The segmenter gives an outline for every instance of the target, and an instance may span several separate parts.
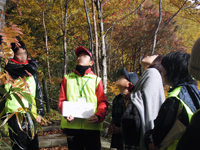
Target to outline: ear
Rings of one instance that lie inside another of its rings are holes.
[[[92,66],[94,62],[92,61],[90,61],[89,64],[89,66]]]

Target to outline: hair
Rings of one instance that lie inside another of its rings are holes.
[[[11,43],[11,46],[14,53],[18,53],[16,52],[21,48],[27,51],[26,47],[24,43],[24,42],[21,41],[17,42],[21,45],[19,46],[20,45],[16,46],[16,43]]]
[[[161,62],[163,58],[163,56],[161,54],[157,53],[153,54],[154,55],[158,55],[154,61],[153,62],[148,68],[153,68],[157,69],[160,73],[160,75],[163,70],[163,65],[162,67]]]
[[[188,69],[189,62],[190,58],[190,54],[189,54],[179,51],[175,52],[168,53],[164,58],[163,58],[161,63],[164,68],[167,72],[166,76],[167,76],[169,80],[173,83],[173,87],[175,87],[179,84],[184,83],[195,84],[196,86],[196,80],[193,79],[190,75]]]

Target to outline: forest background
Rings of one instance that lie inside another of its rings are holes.
[[[7,27],[11,26],[15,23],[21,30],[20,39],[24,41],[28,50],[29,58],[36,59],[39,64],[38,75],[40,80],[45,79],[47,80],[49,92],[49,97],[52,102],[54,109],[57,109],[57,102],[59,95],[60,84],[64,75],[73,71],[76,65],[75,60],[75,49],[79,46],[83,46],[92,51],[94,55],[94,65],[92,69],[98,76],[102,77],[104,86],[104,91],[107,95],[109,101],[111,102],[114,96],[120,93],[115,86],[115,82],[118,77],[120,71],[124,66],[130,72],[135,72],[140,76],[142,72],[140,61],[144,56],[153,54],[154,52],[164,55],[172,51],[182,51],[190,53],[194,43],[200,35],[200,10],[196,8],[200,5],[198,0],[188,1],[190,0],[7,0],[5,10],[5,22]],[[2,30],[3,33],[6,37],[6,31]]]

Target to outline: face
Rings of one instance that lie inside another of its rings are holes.
[[[157,55],[153,55],[151,56],[147,56],[142,59],[141,64],[143,67],[146,66],[148,66],[152,64],[154,60],[159,56]]]
[[[88,54],[88,53],[83,51],[82,53],[81,51],[77,57],[77,64],[81,66],[92,66],[93,64],[93,62]]]
[[[167,70],[166,72],[165,67],[162,72],[162,76],[163,82],[165,85],[173,86],[172,82],[170,81],[167,75]]]
[[[14,60],[15,60],[21,63],[25,63],[27,59],[27,51],[24,49],[20,48],[15,54],[14,56]]]
[[[121,76],[116,82],[116,86],[119,88],[120,92],[122,92],[129,87],[129,82],[126,78],[125,76]]]

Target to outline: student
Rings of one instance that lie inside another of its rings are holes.
[[[196,85],[196,81],[190,76],[188,71],[188,67],[190,56],[189,54],[182,52],[171,52],[164,57],[162,61],[162,65],[164,69],[162,73],[163,83],[172,87],[167,98],[160,108],[158,115],[154,122],[154,127],[152,131],[147,132],[146,136],[146,146],[151,150],[159,149],[162,150],[175,150],[178,142],[181,136],[184,132],[186,128],[189,124],[192,114],[198,109],[199,109],[200,103],[199,99],[194,99],[193,97],[196,93],[200,93]]]
[[[75,71],[69,74],[64,76],[61,86],[59,100],[59,109],[62,114],[62,106],[64,101],[77,102],[80,97],[84,100],[89,103],[93,103],[95,108],[95,114],[90,117],[89,119],[85,119],[75,118],[71,115],[66,118],[62,118],[60,127],[65,129],[67,137],[68,145],[69,150],[84,150],[84,148],[87,150],[101,150],[100,135],[100,131],[102,128],[102,122],[105,118],[106,112],[107,112],[108,102],[103,90],[103,85],[102,80],[98,77],[91,71],[91,67],[93,64],[93,60],[92,53],[83,47],[79,46],[75,51],[76,56],[77,54],[77,65]]]
[[[185,132],[182,136],[177,146],[177,150],[190,150],[188,149],[194,150],[198,150],[199,148],[200,131],[199,126],[200,128],[200,110],[198,110],[193,116],[191,120],[191,122],[189,126],[187,127]],[[189,71],[190,75],[196,79],[196,80],[200,80],[200,61],[199,63],[200,57],[200,38],[198,38],[194,45],[192,49],[191,57],[189,65]],[[193,99],[196,99],[198,97],[200,97],[200,94],[197,93],[198,96],[197,97],[193,97]]]
[[[109,127],[109,133],[112,134],[111,144],[111,148],[117,148],[117,150],[123,150],[123,139],[121,133],[121,119],[123,114],[126,109],[125,102],[123,96],[123,92],[131,86],[135,86],[138,80],[137,74],[133,72],[128,73],[124,67],[122,73],[122,74],[118,79],[116,82],[116,86],[117,86],[120,92],[120,94],[115,97],[112,104],[112,122],[110,126]]]
[[[29,107],[35,117],[37,122],[40,123],[41,121],[41,117],[45,114],[43,106],[43,100],[41,87],[37,76],[37,67],[38,67],[37,63],[33,60],[28,60],[27,57],[27,50],[25,44],[21,41],[20,40],[17,47],[14,42],[13,44],[12,42],[12,49],[14,53],[14,58],[9,60],[11,61],[5,66],[5,69],[14,80],[19,80],[20,77],[24,79],[25,76],[26,83],[29,85],[29,89],[27,89],[27,93],[30,93],[33,98],[33,100],[32,104],[28,103],[28,101],[22,98],[22,101],[25,107]],[[27,117],[25,113],[24,115],[22,125],[23,132],[19,126],[17,120],[16,115],[15,115],[8,120],[8,125],[13,129],[14,133],[10,130],[9,131],[9,135],[11,139],[14,142],[11,149],[16,150],[22,149],[25,150],[38,150],[39,148],[38,141],[38,137],[36,133],[33,139],[32,139],[29,122],[27,125]],[[12,99],[7,99],[5,105],[5,110],[7,114],[10,114],[17,110],[17,109],[22,107],[14,96],[11,96]],[[8,92],[11,87],[11,84],[4,84],[5,88]]]
[[[165,99],[163,87],[162,80],[160,72],[162,71],[161,61],[163,57],[159,54],[154,54],[156,55],[148,56],[142,59],[141,64],[145,71],[143,73],[141,77],[138,81],[133,91],[133,95],[131,97],[131,101],[127,107],[127,111],[129,109],[133,111],[131,113],[135,112],[134,113],[133,119],[129,124],[127,121],[125,122],[122,121],[122,134],[125,140],[124,150],[141,150],[145,149],[144,144],[144,136],[145,132],[151,129],[153,129],[154,125],[153,122],[157,115],[160,107],[164,100]],[[132,140],[127,140],[130,139]]]

